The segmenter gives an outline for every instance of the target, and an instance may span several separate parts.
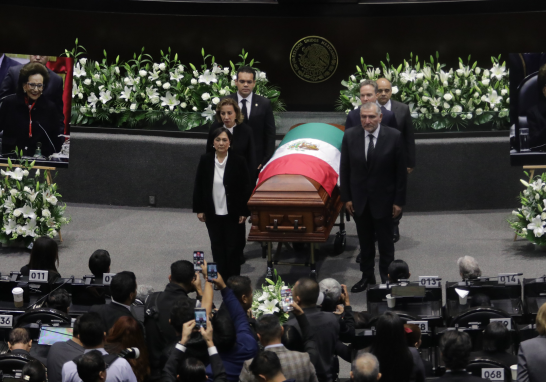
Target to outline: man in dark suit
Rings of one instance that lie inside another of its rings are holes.
[[[378,103],[384,108],[394,113],[396,120],[396,126],[390,126],[392,127],[396,127],[402,134],[407,157],[407,171],[409,175],[415,169],[415,145],[414,128],[409,108],[406,104],[391,99],[392,93],[392,85],[386,78],[377,79],[378,91]],[[399,223],[403,214],[401,213],[394,221],[394,242],[398,241],[400,237],[399,228]]]
[[[45,88],[42,94],[52,101],[56,106],[64,122],[63,97],[63,81],[60,76],[48,68],[47,68],[49,75],[49,82],[47,88]],[[15,94],[19,78],[20,71],[23,65],[18,65],[9,68],[5,77],[0,86],[0,99],[12,94]],[[45,66],[50,56],[30,55],[30,62],[38,62]]]
[[[84,349],[79,337],[79,317],[74,324],[73,331],[73,338],[68,340],[54,343],[50,348],[47,355],[47,364],[48,382],[62,382],[62,368],[65,363],[72,360],[78,356],[84,354]]]
[[[125,271],[116,274],[112,279],[110,286],[112,300],[110,304],[94,305],[91,307],[90,312],[97,312],[101,318],[105,329],[107,333],[119,318],[123,316],[129,316],[135,318],[131,310],[131,304],[135,301],[137,293],[137,287],[136,278],[133,272]]]
[[[453,330],[445,333],[440,341],[440,347],[443,360],[447,369],[446,374],[435,381],[442,382],[483,382],[487,380],[469,374],[465,369],[468,363],[472,346],[471,340],[469,334],[465,332],[460,332],[457,330]],[[517,381],[521,381],[519,377]]]
[[[15,66],[19,66],[20,64],[19,62],[12,59],[6,56],[4,53],[0,53],[0,85],[8,73],[8,69]]]
[[[237,79],[235,82],[238,89],[237,93],[227,96],[237,101],[244,117],[244,123],[251,127],[255,145],[256,159],[259,169],[264,166],[271,157],[275,149],[275,140],[276,130],[274,117],[270,100],[252,92],[256,84],[256,74],[255,70],[247,66],[243,66],[237,70]],[[258,171],[254,174],[250,174],[252,178],[257,176]]]
[[[302,278],[294,285],[293,292],[293,301],[302,308],[309,323],[314,332],[315,341],[319,356],[318,362],[314,364],[317,377],[320,382],[329,382],[333,381],[333,367],[336,344],[339,338],[340,326],[337,316],[330,312],[323,312],[316,304],[320,290],[319,285],[315,280],[308,278]],[[303,335],[297,319],[293,316],[285,323],[294,327]]]
[[[374,266],[375,262],[375,246],[374,233],[377,238],[380,256],[379,269],[382,282],[386,282],[388,278],[388,266],[394,260],[393,219],[399,215],[405,202],[407,170],[402,134],[396,129],[381,125],[382,116],[380,107],[375,103],[369,102],[361,106],[361,126],[346,130],[342,143],[340,170],[341,197],[348,211],[354,218],[360,243],[362,257],[360,265],[362,279],[350,289],[354,293],[364,291],[369,284],[375,284]]]
[[[365,80],[360,83],[360,99],[362,104],[370,102],[377,102],[378,88],[376,81],[370,80]],[[348,114],[345,125],[346,129],[352,127],[356,126],[360,126],[360,107],[353,110]],[[396,121],[394,113],[391,112],[382,107],[381,108],[383,116],[382,124],[388,126],[392,127],[397,128]]]

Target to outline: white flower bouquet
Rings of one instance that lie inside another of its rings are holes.
[[[283,311],[281,305],[281,290],[285,285],[280,276],[277,275],[277,271],[275,270],[275,275],[277,279],[276,283],[266,277],[265,281],[270,285],[264,286],[260,289],[255,290],[253,296],[252,313],[255,318],[258,318],[264,314],[273,314],[277,315],[281,324],[287,321],[289,316],[289,313]]]
[[[126,62],[119,61],[119,55],[113,64],[108,62],[106,51],[101,62],[81,57],[86,51],[76,41],[76,47],[71,51],[65,50],[64,55],[75,58],[73,81],[73,98],[71,123],[75,125],[100,125],[106,127],[148,127],[152,128],[169,124],[174,125],[180,130],[187,130],[213,121],[215,113],[215,106],[221,98],[237,91],[234,80],[237,68],[247,65],[257,70],[255,93],[271,100],[274,112],[284,111],[284,103],[279,100],[280,92],[276,87],[269,85],[266,73],[258,70],[254,65],[260,62],[253,60],[247,61],[248,53],[243,49],[240,55],[241,61],[224,67],[215,61],[215,57],[208,55],[202,50],[203,64],[198,68],[191,63],[184,65],[176,53],[173,58],[170,47],[167,53],[161,52],[161,58],[158,63],[142,49],[140,54],[134,54],[133,59]]]
[[[0,174],[4,177],[0,184],[0,217],[2,224],[0,235],[0,242],[4,244],[23,241],[26,247],[38,237],[43,236],[56,237],[62,225],[68,224],[70,220],[63,217],[67,205],[60,205],[60,195],[57,191],[57,184],[48,184],[46,171],[42,172],[38,169],[31,175],[35,161],[29,164],[27,160],[18,160],[20,167],[15,167],[9,158],[7,171],[0,170]]]
[[[510,225],[518,236],[523,237],[533,243],[541,245],[546,244],[546,173],[541,175],[537,175],[531,183],[521,180],[521,182],[526,188],[518,197],[523,206],[512,212],[512,216],[508,221]]]
[[[415,129],[463,129],[471,125],[478,125],[489,123],[496,129],[507,129],[509,125],[509,73],[504,62],[500,63],[500,56],[491,58],[492,67],[487,69],[478,67],[476,62],[470,63],[470,55],[466,64],[459,57],[459,67],[448,69],[439,62],[439,55],[436,51],[436,59],[430,55],[430,62],[419,62],[418,55],[413,62],[413,54],[410,52],[410,59],[397,66],[391,64],[387,53],[387,64],[380,62],[380,67],[367,66],[361,57],[361,65],[356,66],[357,71],[341,84],[348,89],[341,90],[341,95],[337,102],[337,110],[348,112],[360,106],[359,83],[367,79],[375,80],[384,77],[392,83],[392,98],[409,105]]]

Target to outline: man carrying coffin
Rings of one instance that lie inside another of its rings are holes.
[[[407,171],[409,175],[415,167],[415,146],[414,129],[410,112],[408,105],[391,99],[392,93],[392,85],[386,78],[377,79],[378,93],[377,101],[382,107],[394,113],[397,126],[392,126],[397,128],[402,134],[407,157]],[[399,228],[399,223],[402,216],[402,212],[394,221],[394,242],[398,241],[400,237]]]
[[[368,285],[376,284],[374,272],[375,256],[374,234],[377,238],[380,257],[379,262],[379,271],[382,283],[388,280],[388,266],[394,260],[393,221],[400,213],[405,202],[407,173],[406,158],[402,134],[397,130],[381,124],[382,116],[380,107],[375,103],[369,102],[360,107],[361,126],[346,130],[342,143],[340,170],[340,179],[341,197],[347,210],[355,219],[362,255],[360,266],[362,273],[362,279],[352,287],[351,292],[356,293],[364,291]]]

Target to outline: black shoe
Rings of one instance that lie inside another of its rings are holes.
[[[356,263],[360,263],[361,261],[361,253],[360,251],[356,258]]]
[[[393,241],[394,243],[398,242],[400,238],[399,227],[400,226],[396,225],[394,227]]]
[[[366,290],[369,284],[370,285],[374,285],[376,284],[375,279],[375,277],[368,278],[370,277],[364,277],[352,287],[351,290],[352,293],[358,293]]]
[[[244,254],[241,253],[239,259],[240,265],[242,265],[246,263],[246,257],[245,259]]]

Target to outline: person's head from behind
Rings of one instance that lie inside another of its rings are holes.
[[[290,351],[295,351],[304,352],[305,350],[303,344],[303,340],[301,335],[297,328],[291,325],[286,325],[286,323],[283,327],[283,332],[281,340],[282,344]]]
[[[137,347],[142,351],[144,343],[144,334],[141,326],[133,317],[127,316],[121,316],[115,323],[109,331],[106,338],[106,342],[115,346],[120,350],[132,347]]]
[[[316,304],[320,291],[319,284],[314,280],[310,278],[300,278],[294,286],[293,291],[293,299],[299,306],[303,308],[312,307],[316,306]]]
[[[173,307],[171,309],[169,322],[177,334],[182,334],[182,325],[185,323],[195,319],[195,302],[185,296],[174,303]]]
[[[340,283],[336,280],[332,278],[328,278],[323,280],[319,283],[319,287],[320,291],[324,294],[324,299],[322,303],[322,310],[329,311],[335,311],[337,306],[341,301],[341,293],[342,291]]]
[[[101,249],[97,249],[99,250],[94,251],[89,260],[88,266],[91,272],[95,277],[97,279],[102,279],[104,273],[109,273],[110,271],[111,259],[110,255],[108,251]]]
[[[409,271],[409,266],[405,261],[400,259],[396,259],[391,262],[388,268],[388,274],[389,282],[394,283],[398,283],[401,279],[405,280],[409,279],[411,275]]]
[[[276,353],[269,351],[262,351],[255,357],[250,365],[249,369],[252,374],[261,382],[268,382],[276,379],[282,380],[286,379],[282,376],[282,370],[280,361]]]
[[[68,314],[71,302],[71,298],[69,293],[64,289],[57,289],[50,294],[47,299],[47,307],[55,309],[63,312]]]
[[[491,307],[491,302],[490,297],[482,293],[478,293],[478,294],[473,295],[470,300],[470,307]]]
[[[55,240],[44,236],[45,237],[40,237],[35,241],[31,252],[29,264],[29,268],[33,270],[44,270],[51,271],[49,270],[57,271],[57,267],[59,263],[58,252],[58,246]]]
[[[367,352],[363,352],[358,355],[353,362],[352,366],[352,370],[350,374],[352,382],[375,382],[381,378],[381,374],[379,371],[379,362],[377,358],[372,354]]]
[[[281,339],[284,331],[283,327],[279,323],[278,317],[272,314],[265,314],[258,319],[256,323],[256,331],[259,339],[261,343],[264,347],[270,345],[277,344],[281,343]]]
[[[101,352],[97,350],[93,350],[82,355],[78,361],[76,365],[78,374],[80,378],[84,382],[103,382],[106,380],[106,376],[107,372],[105,362],[103,356]]]
[[[194,265],[190,261],[184,260],[179,260],[171,264],[171,272],[169,276],[169,281],[175,283],[179,285],[187,292],[191,292],[195,289],[192,283],[195,279],[197,277],[194,269]]]
[[[487,325],[484,331],[483,338],[483,342],[482,349],[487,352],[504,352],[510,348],[511,344],[511,336],[510,332],[505,325],[501,322],[492,322]]]
[[[539,309],[537,313],[536,320],[536,329],[540,336],[541,335],[546,335],[546,303],[544,303]]]
[[[79,319],[78,332],[79,330],[79,339],[82,343],[83,347],[87,349],[102,348],[104,344],[105,334],[105,329],[102,322],[101,318],[97,313],[93,312],[89,312],[82,315]]]
[[[440,341],[440,348],[443,360],[447,368],[451,370],[458,370],[465,369],[468,363],[472,346],[470,336],[465,332],[461,332],[457,330],[450,330],[445,333]]]
[[[112,278],[110,286],[111,295],[113,300],[119,303],[127,305],[131,305],[135,301],[137,293],[137,286],[136,277],[134,273],[129,271],[123,271],[118,273]]]
[[[481,276],[481,271],[478,263],[475,258],[469,256],[465,256],[459,258],[457,262],[459,269],[460,275],[463,280],[469,280],[476,279]]]
[[[29,333],[26,328],[16,328],[11,330],[8,341],[9,348],[11,351],[16,350],[24,350],[30,352],[32,345],[32,341]]]
[[[26,363],[23,368],[21,373],[23,381],[30,382],[46,382],[46,370],[44,366],[39,360],[33,360]]]
[[[245,311],[247,311],[252,307],[253,297],[253,293],[252,284],[250,278],[246,276],[231,276],[227,282],[227,286],[231,289]]]
[[[177,372],[177,380],[181,382],[191,381],[194,382],[203,382],[207,381],[206,369],[203,362],[193,357],[190,357],[185,359],[179,364]]]
[[[407,342],[408,346],[411,347],[419,348],[421,344],[421,330],[419,326],[415,324],[404,324],[404,328]]]

